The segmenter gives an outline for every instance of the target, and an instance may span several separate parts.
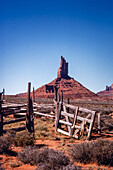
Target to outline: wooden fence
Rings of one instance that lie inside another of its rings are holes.
[[[82,136],[83,137],[85,133],[85,136],[87,136],[87,140],[89,140],[90,139],[93,126],[95,118],[96,113],[97,112],[86,109],[70,105],[65,103],[59,102],[56,116],[55,127],[56,131],[57,131],[66,135],[71,136],[77,139]],[[69,110],[70,110],[70,112],[66,111]]]
[[[59,96],[57,87],[55,85],[55,97],[54,102],[56,106],[55,124],[55,130],[58,132],[62,133],[62,134],[70,136],[75,138],[78,139],[82,137],[84,137],[88,140],[90,140],[95,120],[96,115],[97,117],[97,121],[98,127],[97,131],[100,132],[101,132],[101,116],[100,118],[101,113],[99,112],[93,111],[89,109],[84,108],[75,106],[69,104],[69,97],[67,104],[63,102],[63,91],[61,94],[61,102],[59,102]]]
[[[32,100],[30,96],[31,83],[28,83],[28,100],[27,104],[13,104],[9,103],[7,104],[3,104],[4,98],[4,97],[2,98],[3,93],[4,92],[0,93],[0,135],[3,135],[4,129],[3,130],[4,125],[9,124],[15,123],[18,122],[27,120],[26,121],[26,126],[20,128],[16,128],[12,130],[18,130],[18,129],[22,130],[26,128],[27,128],[27,129],[30,133],[34,133],[34,124],[33,107]],[[14,115],[18,114],[19,112],[19,115],[23,115],[23,113],[25,113],[24,116],[23,116],[19,118],[12,119],[7,121],[4,121],[4,117],[7,117],[9,115]]]
[[[54,104],[37,104],[35,101],[34,87],[33,90],[33,103],[30,95],[31,87],[31,83],[28,83],[28,102],[25,104],[13,104],[11,103],[3,104],[3,96],[2,98],[3,93],[0,93],[0,135],[4,134],[3,133],[3,127],[4,125],[27,120],[26,121],[26,126],[23,127],[23,129],[27,128],[29,132],[34,133],[34,116],[38,117],[42,116],[49,117],[55,119],[55,129],[56,131],[75,138],[78,139],[85,136],[88,140],[90,139],[96,115],[98,116],[98,128],[99,132],[101,130],[100,121],[100,114],[95,111],[94,111],[80,107],[74,106],[69,104],[69,97],[67,103],[67,104],[63,102],[63,93],[62,91],[61,102],[60,101],[60,100],[58,92],[58,88],[56,86],[54,87],[55,95],[54,100]],[[6,117],[11,114],[14,115],[18,115],[23,117],[16,118],[8,121],[4,121],[3,117]]]

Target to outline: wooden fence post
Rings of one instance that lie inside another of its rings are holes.
[[[61,111],[63,111],[63,91],[61,91]]]
[[[26,120],[26,126],[28,130],[30,133],[34,133],[34,124],[33,111],[33,106],[32,99],[30,98],[31,84],[29,81],[28,86],[28,102],[27,107]]]
[[[54,93],[55,91],[54,96],[54,100],[57,101],[58,101],[58,89],[59,89],[55,84],[54,89]]]
[[[63,104],[63,91],[61,91],[61,101]]]
[[[3,89],[3,102],[5,99],[5,89]]]
[[[69,98],[67,98],[67,104],[70,104]],[[67,111],[69,114],[69,108],[68,106]]]
[[[2,106],[2,93],[0,93],[0,136],[3,135],[3,119]]]
[[[35,97],[34,86],[33,89],[33,102],[35,102]]]
[[[59,121],[61,114],[61,102],[56,103],[59,104],[57,106],[57,110],[55,118],[55,130],[56,132],[59,126]]]
[[[101,114],[99,111],[98,116],[98,133],[102,132],[101,131],[101,116],[100,118]]]

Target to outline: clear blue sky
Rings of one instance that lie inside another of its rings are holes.
[[[60,57],[62,54],[69,63],[69,75],[81,83],[86,87],[94,92],[104,90],[106,85],[111,85],[113,82],[113,15],[113,0],[43,0],[0,0],[0,76],[0,92],[4,87],[6,90],[6,94],[15,94],[27,91],[27,84],[30,80],[35,89],[51,81],[56,77],[58,68],[60,64]]]

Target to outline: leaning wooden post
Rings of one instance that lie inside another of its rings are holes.
[[[34,86],[33,89],[33,102],[35,102],[35,97]]]
[[[0,93],[0,136],[3,135],[3,119],[2,106],[2,98],[1,100],[2,96],[2,93]]]
[[[27,107],[26,120],[26,127],[30,133],[34,133],[34,123],[33,112],[33,108],[32,99],[30,98],[31,84],[29,81],[28,86],[28,102]]]
[[[90,124],[88,132],[87,140],[90,140],[91,135],[94,123],[96,114],[96,111],[92,111],[91,123]]]

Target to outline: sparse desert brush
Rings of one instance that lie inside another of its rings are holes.
[[[79,166],[69,165],[65,166],[64,166],[59,169],[60,170],[81,170],[83,169]],[[85,170],[84,168],[83,170]],[[43,168],[43,170],[44,170],[44,169]],[[88,170],[88,169],[87,168],[87,170]]]
[[[70,150],[70,154],[74,162],[75,161],[85,163],[89,163],[91,162],[99,164],[108,165],[113,166],[113,141],[111,141],[103,139],[99,139],[99,140],[91,142],[84,142],[80,144],[74,144],[72,148]]]
[[[25,146],[23,147],[30,145],[34,146],[32,145],[34,145],[34,139],[33,134],[30,134],[26,129],[25,131],[14,133],[10,133],[9,135],[9,139],[10,143],[15,145],[16,146]]]
[[[12,168],[17,167],[21,166],[19,165],[21,164],[17,161],[11,161],[9,164]]]
[[[47,131],[47,127],[45,126],[44,122],[39,119],[38,118],[35,122],[35,130],[42,131]]]
[[[18,153],[18,159],[25,163],[26,165],[26,163],[30,163],[32,165],[37,165],[39,170],[43,169],[44,170],[45,168],[49,170],[50,169],[52,170],[53,169],[55,170],[60,169],[61,166],[67,166],[69,163],[70,162],[68,157],[62,152],[47,148],[45,148],[41,150],[35,149],[37,148],[31,147],[30,146],[25,148],[24,149],[22,152]]]
[[[38,149],[37,149],[34,147],[26,146],[28,147],[26,147],[21,151],[23,152],[19,152],[18,155],[18,159],[24,163],[24,164],[31,163],[29,164],[33,165],[37,164],[38,160],[37,162],[37,155],[39,154],[38,151],[39,153]]]
[[[0,153],[3,154],[1,153],[6,153],[7,152],[10,145],[10,143],[7,137],[7,135],[5,136],[0,136]]]
[[[52,133],[51,129],[48,130],[49,127],[50,129],[50,125],[51,127],[53,122],[46,120],[48,121],[44,121],[41,119],[36,119],[35,122],[35,139],[43,139],[41,140],[46,139],[52,140],[50,139],[54,138],[52,137]]]

